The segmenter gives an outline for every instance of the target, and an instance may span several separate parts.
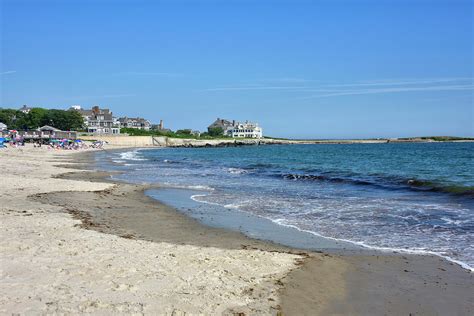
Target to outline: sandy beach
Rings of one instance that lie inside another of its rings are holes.
[[[259,315],[329,315],[471,315],[474,311],[474,274],[439,257],[391,253],[333,252],[328,253],[304,251],[249,238],[240,233],[206,226],[144,195],[145,186],[115,183],[107,179],[108,173],[94,171],[90,153],[27,147],[20,149],[10,148],[0,151],[0,165],[2,169],[0,265],[1,269],[0,314],[147,314],[180,315],[190,314]]]

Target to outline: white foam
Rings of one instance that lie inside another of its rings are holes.
[[[211,205],[215,205],[220,206],[220,204],[206,201],[200,200],[199,201],[198,197],[204,197],[208,195],[205,194],[195,194],[197,195],[193,195],[190,197],[193,201],[197,202]]]
[[[468,264],[445,255],[437,252],[427,250],[417,249],[410,249],[396,248],[375,246],[369,245],[363,242],[358,241],[354,241],[346,239],[325,236],[315,232],[308,230],[302,229],[294,225],[284,223],[286,219],[269,219],[273,222],[279,225],[296,229],[299,231],[312,234],[319,237],[336,241],[340,241],[354,244],[366,248],[384,252],[395,252],[411,254],[424,255],[433,255],[444,258],[449,261],[457,264],[463,268],[470,271],[472,273],[474,273],[474,267],[469,266]]]
[[[232,174],[244,174],[248,173],[248,171],[243,169],[237,168],[228,168],[227,171]]]
[[[233,209],[239,209],[239,207],[243,206],[239,204],[227,204],[223,206],[226,208]]]
[[[378,251],[385,252],[394,252],[410,254],[421,255],[434,255],[442,258],[454,263],[471,272],[474,273],[474,267],[472,267],[468,264],[450,257],[441,253],[436,252],[422,249],[410,249],[398,248],[375,246],[369,245],[363,242],[350,240],[348,239],[331,237],[322,235],[318,233],[308,230],[302,229],[294,225],[286,223],[286,219],[272,219],[261,215],[253,214],[253,215],[270,220],[276,224],[279,225],[292,228],[302,232],[307,233],[326,239],[353,244],[361,247]],[[191,199],[197,202],[229,208],[235,209],[241,212],[246,212],[239,208],[239,204],[230,204],[224,205],[217,203],[206,201],[199,199],[199,197],[204,197],[208,194],[198,194],[191,196]]]
[[[213,191],[216,190],[212,187],[204,185],[178,185],[166,183],[163,185],[168,188],[187,189],[201,191]]]
[[[120,153],[120,158],[124,160],[141,161],[147,160],[145,159],[140,157],[139,152],[138,150],[133,150],[135,151],[131,151]]]

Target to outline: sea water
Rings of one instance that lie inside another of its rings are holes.
[[[201,205],[218,205],[225,209],[243,212],[268,219],[277,225],[290,226],[300,230],[370,248],[442,255],[470,269],[474,266],[474,143],[421,143],[326,145],[283,145],[216,148],[164,148],[148,150],[135,150],[113,154],[112,158],[126,172],[118,177],[122,180],[135,183],[159,183],[166,187],[191,190],[188,197]]]

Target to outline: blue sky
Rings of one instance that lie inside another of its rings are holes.
[[[43,1],[1,0],[1,63],[0,68],[1,92],[0,107],[19,107],[23,104],[53,108],[67,108],[71,105],[110,107],[116,115],[143,116],[157,123],[162,118],[171,129],[190,128],[203,130],[217,117],[261,122],[265,135],[302,138],[351,138],[432,135],[474,136],[473,2],[457,0],[299,1],[106,1]]]

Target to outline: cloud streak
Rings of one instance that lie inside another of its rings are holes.
[[[121,72],[114,75],[129,76],[153,76],[172,77],[180,77],[185,75],[179,73],[161,72]]]
[[[242,86],[238,87],[234,86],[235,87],[223,87],[211,88],[200,90],[203,91],[207,91],[211,92],[216,91],[231,91],[262,90],[297,90],[308,89],[308,87],[304,86]],[[331,91],[333,90],[324,90],[326,92]]]
[[[16,73],[18,71],[13,70],[9,71],[1,72],[0,75],[7,75]]]
[[[278,91],[295,92],[303,94],[303,96],[296,98],[299,100],[321,98],[356,95],[382,94],[391,93],[419,92],[442,91],[470,91],[474,90],[473,78],[469,77],[462,77],[458,78],[443,78],[421,79],[387,80],[383,81],[361,82],[337,84],[328,84],[328,83],[313,85],[271,85],[251,84],[235,86],[228,86],[204,89],[199,91],[209,92],[242,91],[254,92],[263,91]],[[311,93],[311,95],[304,95]]]
[[[96,99],[111,98],[115,98],[130,97],[137,96],[134,94],[104,94],[106,95],[87,96],[79,96],[67,97],[68,100],[87,99]]]
[[[305,97],[299,99],[308,99],[321,98],[341,96],[358,95],[376,94],[393,93],[407,92],[428,91],[449,91],[470,90],[474,90],[474,85],[453,85],[449,86],[443,86],[421,87],[412,87],[392,88],[370,89],[366,90],[362,90],[342,91],[332,93],[316,95]]]
[[[411,80],[397,81],[384,81],[368,82],[358,83],[340,84],[336,84],[324,85],[330,87],[352,87],[375,86],[386,86],[409,85],[416,85],[437,84],[451,82],[468,81],[472,81],[473,78],[462,77],[464,78],[454,78],[432,79]]]

